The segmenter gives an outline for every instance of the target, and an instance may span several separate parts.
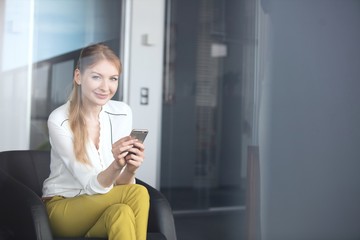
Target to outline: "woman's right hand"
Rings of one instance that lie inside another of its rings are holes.
[[[124,137],[115,142],[112,146],[112,153],[115,160],[117,169],[122,169],[126,164],[125,156],[128,154],[128,150],[133,147],[136,140],[132,139],[131,136],[128,136]]]

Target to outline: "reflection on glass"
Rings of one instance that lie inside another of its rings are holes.
[[[223,209],[244,209],[246,194],[248,150],[253,145],[254,79],[254,62],[255,44],[254,39],[255,27],[255,1],[226,1],[222,0],[202,1],[179,1],[174,0],[168,2],[167,19],[167,42],[164,87],[163,122],[162,137],[161,191],[168,197],[175,211]]]
[[[120,46],[121,24],[121,12],[122,1],[114,0],[103,1],[89,0],[61,0],[57,1],[45,0],[35,0],[34,5],[35,10],[34,25],[34,36],[32,94],[32,99],[30,149],[45,149],[49,148],[46,122],[48,116],[51,111],[66,101],[71,90],[72,84],[73,70],[82,47],[95,42],[105,42],[118,53]]]

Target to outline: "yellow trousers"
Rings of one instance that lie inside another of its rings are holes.
[[[149,206],[149,196],[146,188],[137,184],[130,184],[128,185],[121,185],[115,186],[112,190],[105,194],[89,195],[82,195],[71,198],[66,198],[59,196],[54,197],[50,200],[46,202],[46,206],[48,213],[53,234],[57,237],[77,237],[81,236],[92,237],[106,237],[110,240],[146,240]]]

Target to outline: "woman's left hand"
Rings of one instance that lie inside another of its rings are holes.
[[[139,141],[136,141],[133,146],[133,147],[128,150],[129,153],[128,154],[125,158],[126,162],[126,171],[131,172],[129,173],[135,174],[136,170],[140,167],[144,160],[144,148],[145,150],[144,144]]]

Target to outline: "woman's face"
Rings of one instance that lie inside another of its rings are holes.
[[[88,67],[81,75],[79,70],[75,70],[75,81],[80,84],[82,95],[82,99],[83,103],[87,106],[102,106],[108,102],[114,95],[118,87],[119,77],[119,72],[113,63],[106,60],[101,60],[101,61],[92,66]]]

